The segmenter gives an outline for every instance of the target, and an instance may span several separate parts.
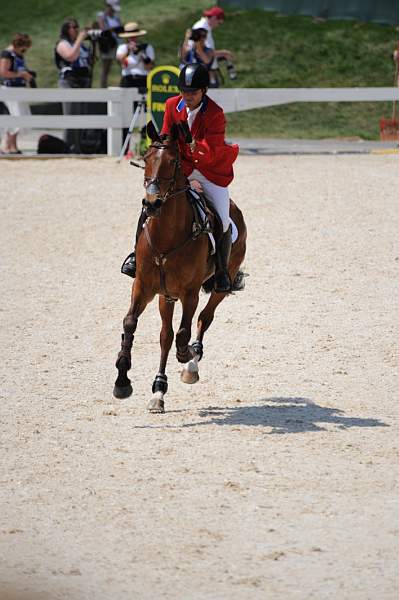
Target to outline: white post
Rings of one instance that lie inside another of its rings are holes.
[[[113,128],[109,127],[107,130],[107,152],[108,156],[118,156],[120,152],[122,145],[122,121],[123,117],[122,102],[123,95],[121,89],[121,94],[119,95],[118,100],[111,100],[107,102],[107,112],[108,116],[119,117],[120,124],[120,128]],[[120,88],[108,88],[116,90]]]

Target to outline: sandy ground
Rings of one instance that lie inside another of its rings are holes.
[[[122,319],[129,305],[130,280],[119,274],[120,261],[128,251],[142,193],[142,171],[110,159],[1,162],[0,244],[1,248],[1,346],[0,599],[6,598],[6,588],[24,600],[75,600],[361,599],[396,600],[399,596],[399,554],[398,275],[399,265],[398,156],[276,157],[239,157],[231,192],[244,211],[249,229],[246,290],[223,302],[207,336],[199,383],[188,387],[179,381],[180,367],[171,353],[165,415],[149,415],[146,408],[158,362],[159,318],[155,301],[140,320],[134,348],[134,395],[126,400],[114,400],[112,392]]]

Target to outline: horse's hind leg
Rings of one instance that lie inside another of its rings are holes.
[[[174,309],[174,303],[167,302],[164,296],[159,296],[159,310],[162,321],[162,326],[160,334],[161,355],[159,369],[153,383],[152,389],[153,395],[148,406],[149,411],[153,413],[164,413],[164,394],[166,394],[168,388],[167,377],[165,373],[168,356],[173,340],[174,334],[173,332],[172,321]]]
[[[150,300],[143,295],[139,284],[136,279],[133,287],[131,304],[128,312],[123,321],[123,327],[124,331],[122,335],[121,348],[115,365],[118,371],[118,376],[115,382],[113,393],[116,398],[125,398],[131,395],[133,390],[130,379],[126,376],[131,367],[131,350],[133,343],[135,331],[137,327],[138,318],[142,313]]]

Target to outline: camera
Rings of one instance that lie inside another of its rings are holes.
[[[29,83],[30,88],[37,88],[36,76],[37,76],[36,72],[32,70],[27,69],[28,73],[30,73],[32,76],[32,78]]]
[[[96,41],[103,35],[103,31],[100,29],[86,29],[86,34],[90,41]]]
[[[193,29],[191,35],[189,39],[195,42],[197,42],[203,37],[205,37],[201,31],[197,29]]]
[[[218,59],[226,62],[226,67],[228,74],[230,80],[236,80],[237,78],[237,71],[236,73],[235,67],[232,61],[223,57],[222,57]]]
[[[229,60],[226,60],[226,66],[230,80],[234,80],[237,79],[237,72],[236,72],[234,64]]]
[[[133,50],[133,54],[137,54],[140,52],[145,52],[146,49],[148,45],[147,43],[138,43],[140,44],[136,44],[136,47],[134,51]]]

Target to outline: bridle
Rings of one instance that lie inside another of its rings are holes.
[[[152,185],[157,195],[155,202],[149,202],[145,197],[142,203],[146,210],[148,215],[152,215],[158,212],[162,206],[168,199],[186,191],[190,186],[186,184],[183,188],[175,189],[176,186],[178,173],[181,168],[181,163],[179,155],[178,155],[174,162],[175,162],[174,171],[172,177],[163,177],[158,175],[155,177],[144,177],[144,184],[148,194],[150,192]],[[153,148],[160,150],[168,149],[170,145],[163,144],[155,141],[150,147],[149,152]],[[160,191],[161,182],[170,182],[170,184],[165,192],[162,195]],[[148,157],[148,153],[144,156],[144,160]]]

